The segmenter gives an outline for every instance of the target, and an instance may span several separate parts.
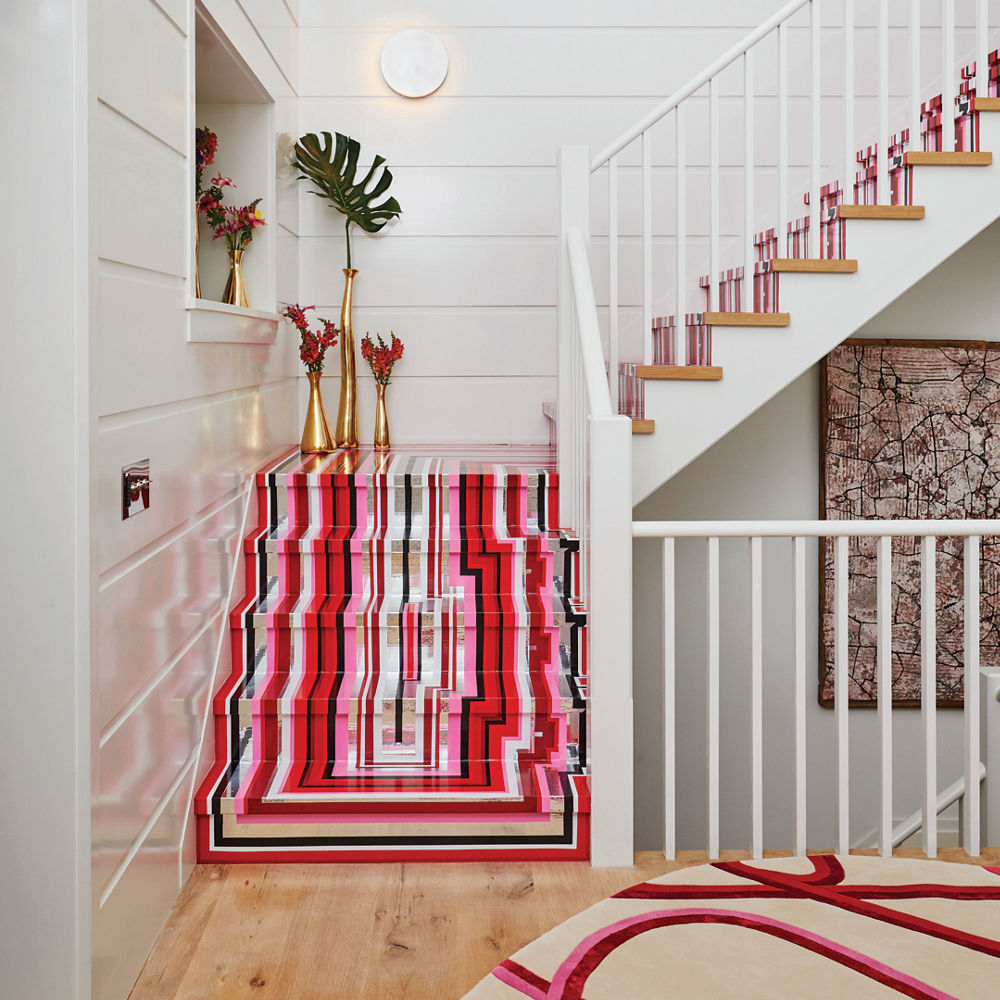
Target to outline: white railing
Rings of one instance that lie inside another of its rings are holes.
[[[987,94],[990,27],[988,0],[975,0],[971,22],[956,25],[955,0],[940,0],[940,17],[923,23],[921,0],[889,13],[889,0],[843,0],[835,5],[821,0],[793,0],[587,161],[592,173],[608,167],[608,352],[612,399],[616,404],[619,337],[627,313],[641,316],[642,363],[653,363],[653,308],[675,316],[674,336],[685,328],[684,314],[702,312],[702,306],[691,307],[699,275],[709,272],[707,312],[719,310],[719,277],[723,267],[743,267],[741,309],[754,310],[753,277],[758,258],[753,234],[775,226],[778,243],[776,257],[787,257],[788,221],[803,214],[800,198],[808,194],[806,256],[821,258],[822,184],[840,179],[846,201],[853,202],[857,150],[874,143],[884,152],[892,134],[910,128],[909,149],[921,149],[921,102],[943,92],[946,112],[959,87],[956,67],[976,62],[978,95]],[[620,174],[625,162],[640,165],[641,267],[621,238]],[[875,28],[874,85],[858,91],[855,52]],[[653,198],[675,206],[675,232],[653,232]],[[673,117],[673,155],[654,163],[653,136]],[[731,182],[742,173],[742,207],[720,198],[720,171],[724,169]],[[789,127],[790,107],[801,107],[805,101],[809,109],[809,140]],[[704,204],[688,202],[690,175],[707,173],[708,195]],[[888,156],[877,158],[878,202],[889,203]],[[578,201],[577,215],[589,204],[590,188],[574,181],[562,200]],[[955,123],[951,114],[942,114],[941,150],[955,149]],[[839,93],[821,89],[827,66],[840,76]],[[707,148],[695,148],[695,117],[707,124]],[[774,91],[764,94],[759,67],[775,68]],[[642,290],[622,293],[621,271],[637,277]],[[743,132],[743,143],[730,143],[724,164],[720,147],[720,128],[729,139]],[[824,161],[821,140],[838,152],[832,162]],[[892,98],[902,93],[907,99],[891,109]],[[732,106],[742,99],[742,114]]]
[[[632,866],[632,720],[630,643],[622,644],[621,622],[631,622],[631,587],[620,584],[631,579],[631,423],[614,412],[605,374],[587,245],[586,218],[573,218],[563,213],[559,278],[559,396],[557,404],[560,486],[560,525],[580,537],[580,594],[589,617],[588,642],[590,716],[588,745],[592,798],[596,803],[591,814],[591,858],[594,865]],[[621,755],[627,755],[628,767],[620,768]]]
[[[963,537],[964,581],[964,694],[963,787],[978,788],[982,762],[986,765],[985,813],[981,816],[979,795],[963,796],[962,847],[972,856],[980,854],[981,818],[991,843],[1000,838],[1000,804],[997,799],[997,743],[1000,738],[1000,669],[980,669],[980,541],[985,536],[996,537],[1000,523],[986,520],[691,522],[634,522],[633,537],[662,540],[664,604],[663,631],[665,806],[665,854],[675,856],[678,809],[675,775],[677,713],[688,710],[677,702],[675,540],[704,540],[707,587],[705,682],[706,693],[707,825],[706,849],[710,857],[718,857],[720,848],[720,560],[720,539],[746,539],[749,546],[751,713],[750,762],[751,854],[760,858],[764,847],[763,598],[762,538],[789,538],[793,577],[794,737],[794,852],[803,855],[808,846],[829,846],[831,839],[840,853],[850,850],[850,791],[848,668],[848,546],[850,539],[877,538],[877,722],[879,733],[879,798],[878,842],[881,855],[891,855],[893,843],[893,710],[891,694],[892,658],[891,542],[894,537],[920,537],[921,623],[921,706],[923,851],[930,857],[937,853],[938,769],[937,737],[936,538]],[[807,644],[816,638],[807,634],[806,539],[833,539],[833,636],[836,797],[835,829],[818,844],[807,844]],[[980,719],[981,684],[983,715]]]

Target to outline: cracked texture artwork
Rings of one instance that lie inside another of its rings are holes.
[[[1000,345],[951,341],[860,341],[848,342],[829,354],[823,366],[822,516],[833,519],[997,518],[1000,496]],[[892,542],[892,691],[896,704],[920,703],[920,539],[899,537]],[[877,591],[876,539],[849,542],[849,697],[856,702],[876,701]],[[962,539],[943,535],[937,540],[937,704],[959,706],[963,700],[964,620]],[[981,550],[981,665],[1000,664],[1000,538],[985,538]],[[820,662],[820,698],[825,705],[833,702],[833,542],[827,540],[821,578],[822,652]]]

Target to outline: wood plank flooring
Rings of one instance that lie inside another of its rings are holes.
[[[667,863],[659,852],[638,853],[634,869],[594,869],[582,863],[517,863],[338,865],[199,865],[182,892],[129,1000],[456,1000],[506,957],[563,920],[626,886],[676,869],[707,862],[704,852],[682,852],[677,862]],[[959,849],[943,849],[941,860],[1000,864],[1000,850],[991,850],[972,862]],[[722,852],[725,860],[746,860],[746,851]],[[921,857],[917,850],[897,850],[897,856]]]

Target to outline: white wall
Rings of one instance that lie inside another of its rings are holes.
[[[240,531],[245,479],[271,452],[297,439],[297,364],[291,339],[280,329],[277,344],[187,343],[186,299],[193,294],[190,271],[193,200],[193,0],[95,0],[90,4],[91,56],[96,81],[90,101],[95,225],[92,383],[94,426],[92,534],[96,596],[93,647],[92,753],[94,997],[117,1000],[127,994],[195,859],[190,806],[198,743],[225,613],[230,570]],[[278,132],[297,134],[295,92],[297,27],[290,10],[281,3],[266,4],[255,24],[236,0],[208,0],[206,6],[274,100]],[[291,299],[297,292],[296,205],[283,176],[277,198],[268,192],[262,205],[276,243],[278,296]],[[123,522],[120,511],[120,468],[149,457],[152,482],[150,509]],[[258,308],[274,308],[272,286],[269,302],[253,301]],[[247,253],[267,253],[263,240]]]
[[[635,509],[637,519],[810,519],[819,516],[820,380],[818,368],[811,369]],[[1000,340],[1000,290],[990,276],[990,263],[1000,251],[1000,226],[994,224],[858,332],[858,337]],[[790,545],[783,540],[765,541],[765,846],[786,849],[792,838],[792,646]],[[749,658],[748,558],[745,543],[722,543],[722,732],[724,736],[721,795],[723,847],[749,845]],[[662,700],[660,634],[662,599],[658,545],[636,541],[634,571],[636,705],[636,840],[638,849],[662,847]],[[704,555],[697,542],[678,543],[678,758],[679,846],[692,848],[704,846]],[[810,845],[832,846],[835,793],[833,716],[811,696],[808,702]],[[876,826],[878,793],[876,761],[879,747],[874,711],[852,711],[852,838],[860,837]],[[894,814],[901,819],[920,807],[919,712],[903,709],[894,714]],[[939,715],[939,772],[942,788],[961,774],[961,712],[943,710]],[[816,551],[810,549],[806,574],[808,627],[815,636],[818,604]],[[817,677],[817,641],[807,638],[808,678]]]
[[[31,99],[6,99],[0,117],[8,151],[0,166],[4,200],[4,239],[0,248],[0,287],[5,305],[3,367],[0,416],[4,432],[0,449],[8,479],[0,505],[6,527],[0,595],[4,622],[0,711],[0,990],[9,1000],[68,1000],[87,997],[89,974],[89,878],[88,741],[90,592],[88,362],[89,340],[87,269],[88,264],[86,4],[80,0],[7,0],[0,8],[0,77],[9,96],[30,90]]]
[[[780,0],[712,0],[698,5],[602,0],[492,3],[434,0],[418,3],[302,0],[300,61],[301,131],[341,131],[359,139],[363,153],[385,155],[395,177],[392,190],[404,213],[374,238],[357,233],[351,249],[360,272],[356,287],[356,330],[395,330],[408,346],[388,397],[394,440],[548,441],[540,401],[555,396],[555,235],[558,229],[555,151],[563,143],[606,144],[662,98],[780,6]],[[302,299],[336,319],[343,288],[343,218],[302,186]],[[394,94],[380,78],[378,54],[391,33],[411,26],[432,30],[448,48],[451,71],[441,89],[429,98],[412,101]],[[371,434],[372,387],[366,378],[360,390],[362,440]],[[329,408],[336,408],[336,377],[324,381]]]

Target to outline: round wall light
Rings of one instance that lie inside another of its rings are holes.
[[[418,29],[408,29],[396,33],[385,44],[381,53],[381,72],[386,83],[397,93],[406,97],[417,98],[429,95],[439,88],[447,75],[449,63],[447,51],[441,41],[428,32]]]

